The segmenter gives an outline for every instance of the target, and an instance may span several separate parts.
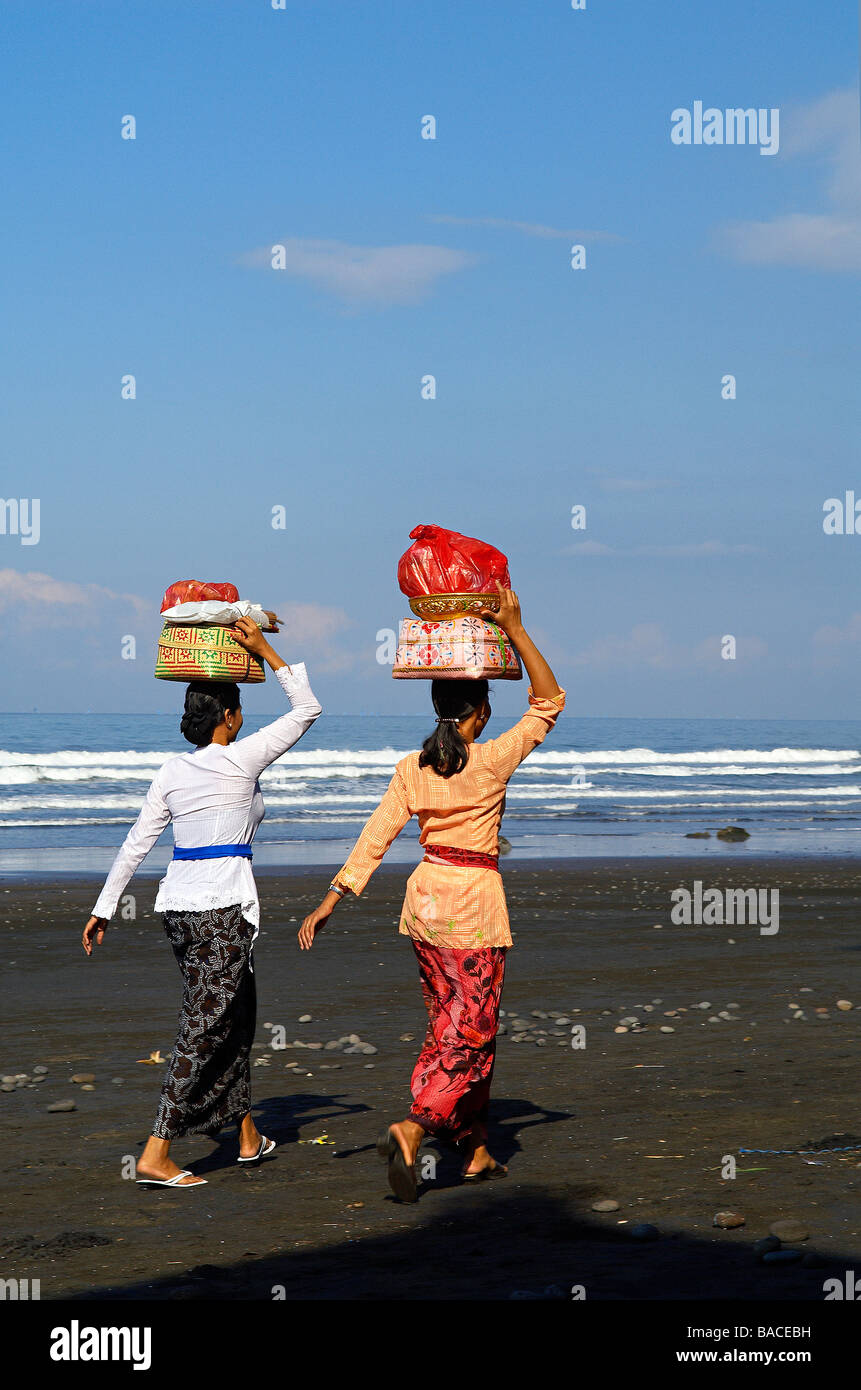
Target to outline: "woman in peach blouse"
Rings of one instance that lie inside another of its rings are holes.
[[[299,934],[300,948],[308,950],[343,896],[361,893],[391,844],[413,815],[418,817],[425,856],[408,880],[399,933],[413,938],[429,1020],[427,1035],[411,1078],[412,1108],[407,1118],[390,1126],[378,1140],[378,1151],[387,1161],[390,1186],[402,1201],[416,1201],[415,1161],[426,1133],[463,1144],[463,1178],[471,1182],[504,1176],[507,1170],[488,1152],[486,1122],[506,953],[512,943],[505,896],[498,865],[498,837],[508,781],[523,759],[544,739],[566,701],[550,667],[524,629],[517,595],[500,588],[500,612],[483,614],[504,628],[520,655],[530,680],[529,710],[516,725],[495,740],[476,742],[491,717],[486,680],[433,680],[432,694],[438,725],[419,751],[400,760],[387,790],[319,907],[304,919]]]

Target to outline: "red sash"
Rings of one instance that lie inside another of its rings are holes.
[[[428,863],[439,861],[455,866],[491,869],[499,872],[497,855],[480,853],[456,847],[429,845],[425,849],[425,857],[423,862]]]

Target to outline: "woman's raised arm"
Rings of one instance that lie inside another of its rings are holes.
[[[303,662],[289,667],[272,647],[256,624],[251,619],[240,619],[233,631],[233,636],[242,647],[270,666],[291,703],[291,711],[254,734],[237,740],[230,748],[231,757],[250,775],[255,777],[297,742],[323,711],[311,689]]]
[[[498,612],[484,611],[480,615],[487,621],[494,622],[504,630],[511,640],[524,664],[534,695],[540,699],[554,698],[560,694],[560,687],[549,664],[530,637],[523,626],[519,599],[514,591],[504,589],[497,580],[497,586],[500,596],[500,607]]]

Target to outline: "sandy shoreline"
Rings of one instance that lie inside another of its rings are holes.
[[[144,1192],[122,1177],[123,1158],[136,1156],[153,1117],[163,1069],[136,1060],[171,1048],[179,999],[177,970],[152,909],[154,882],[137,881],[138,920],[118,924],[98,958],[88,963],[76,942],[98,887],[93,880],[0,881],[8,1025],[0,1072],[31,1077],[22,1088],[1,1094],[4,1187],[15,1196],[2,1231],[5,1275],[41,1280],[41,1298],[270,1298],[282,1286],[288,1299],[492,1298],[585,1288],[588,1299],[823,1299],[823,1280],[859,1264],[861,1149],[843,1154],[738,1157],[738,1148],[797,1149],[838,1136],[858,1143],[857,1054],[861,998],[853,998],[861,940],[857,909],[861,871],[843,861],[756,859],[746,851],[743,859],[506,863],[505,876],[515,937],[503,1002],[507,1026],[520,1017],[530,1024],[523,1042],[513,1028],[500,1038],[492,1110],[494,1152],[511,1166],[509,1180],[476,1190],[458,1184],[456,1158],[445,1150],[416,1207],[401,1207],[390,1196],[372,1143],[381,1124],[403,1114],[423,1021],[413,954],[396,928],[405,868],[381,869],[362,901],[346,905],[310,954],[294,946],[298,921],[326,888],[321,869],[259,875],[263,920],[255,955],[260,1008],[254,1084],[258,1123],[280,1143],[275,1159],[251,1173],[235,1168],[232,1135],[180,1142],[175,1154],[210,1180],[198,1194]],[[780,931],[767,937],[751,926],[674,926],[670,921],[670,891],[699,879],[707,886],[780,889]],[[810,1235],[793,1247],[820,1255],[822,1263],[761,1264],[750,1248],[780,1218],[798,1220]],[[287,1041],[324,1042],[356,1034],[376,1053],[269,1047],[265,1022],[285,1027]],[[746,1225],[726,1232],[711,1225],[718,1210],[741,1212]],[[659,1229],[655,1241],[633,1240],[630,1228],[647,1221]],[[721,1179],[726,1154],[737,1156],[738,1177]],[[586,1026],[586,1047],[569,1045],[573,1024]],[[74,1112],[46,1113],[49,1103],[74,1099]],[[612,1214],[592,1211],[602,1197],[620,1202]],[[623,1017],[639,1017],[640,1029],[616,1034]],[[90,1092],[69,1079],[86,1072],[97,1078]],[[31,1081],[36,1065],[48,1067],[44,1082]]]

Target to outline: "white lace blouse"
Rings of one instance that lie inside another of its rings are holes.
[[[291,703],[291,711],[255,733],[227,745],[213,744],[173,757],[163,764],[151,785],[138,818],[118,852],[101,893],[93,909],[93,916],[110,919],[128,882],[169,822],[173,823],[175,844],[187,849],[219,844],[251,844],[266,811],[257,778],[261,771],[294,745],[323,711],[311,689],[304,664],[280,667],[274,674]],[[159,886],[154,911],[195,911],[240,904],[244,915],[256,928],[259,924],[259,905],[250,859],[230,856],[200,860],[172,860]]]

